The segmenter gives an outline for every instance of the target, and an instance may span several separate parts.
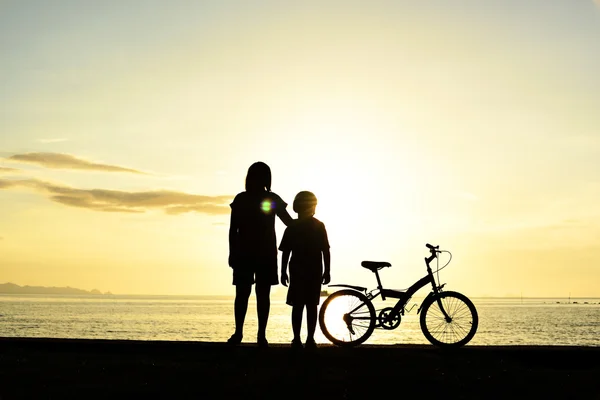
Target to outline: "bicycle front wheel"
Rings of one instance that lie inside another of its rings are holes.
[[[420,323],[422,331],[426,338],[433,344],[442,347],[461,347],[470,341],[475,334],[478,326],[478,315],[475,307],[471,300],[460,293],[447,291],[426,300],[422,307],[420,319]]]
[[[335,345],[346,347],[350,347],[359,345],[367,340],[374,331],[376,320],[374,307],[372,303],[366,296],[359,292],[353,290],[345,289],[336,292],[330,295],[324,302],[319,313],[319,325],[324,335]]]

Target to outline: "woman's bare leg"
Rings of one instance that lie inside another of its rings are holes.
[[[251,291],[251,285],[236,285],[236,295],[234,303],[235,327],[235,335],[241,337],[243,336],[243,328],[247,311],[248,306],[248,302]]]
[[[257,301],[258,327],[258,332],[257,337],[260,339],[266,339],[266,330],[270,309],[270,295],[271,285],[257,284],[256,285],[255,289]]]

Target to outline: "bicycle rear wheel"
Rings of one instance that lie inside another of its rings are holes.
[[[339,346],[348,347],[356,346],[366,341],[374,331],[376,320],[374,307],[372,303],[366,296],[359,292],[352,290],[346,289],[335,292],[324,301],[319,313],[319,325],[324,335],[334,344]]]
[[[460,293],[448,291],[426,300],[422,307],[420,319],[420,325],[423,333],[428,340],[433,344],[442,347],[461,347],[470,341],[475,334],[478,326],[478,315],[475,307],[471,300]],[[438,300],[441,304],[449,319],[443,313]]]

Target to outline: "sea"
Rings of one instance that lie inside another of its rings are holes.
[[[0,337],[76,338],[220,342],[227,340],[234,330],[233,296],[148,296],[126,295],[0,295]],[[479,317],[479,328],[469,345],[523,345],[600,346],[600,298],[471,298],[477,309]],[[417,312],[421,299],[414,297],[409,306],[417,305],[402,318],[400,326],[394,330],[376,329],[366,344],[428,344],[420,328]],[[291,321],[291,307],[287,306],[284,298],[272,298],[267,334],[270,343],[289,343],[292,338]],[[257,321],[255,300],[251,296],[245,327],[243,342],[256,342]],[[315,338],[318,343],[329,343],[318,327]],[[393,306],[393,300],[376,303],[376,309]]]

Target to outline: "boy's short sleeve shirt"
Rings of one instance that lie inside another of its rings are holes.
[[[285,230],[284,234],[279,247],[280,251],[291,251],[290,269],[292,270],[296,267],[300,265],[302,270],[313,267],[320,271],[322,267],[322,251],[330,248],[326,230],[324,224],[315,218],[311,218],[305,221],[297,220]]]

